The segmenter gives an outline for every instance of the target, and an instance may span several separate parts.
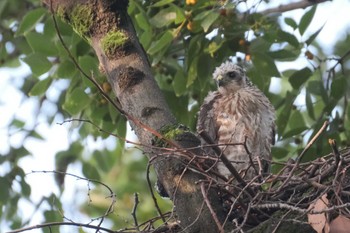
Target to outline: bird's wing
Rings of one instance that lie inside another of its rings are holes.
[[[221,97],[221,94],[217,92],[211,92],[205,99],[200,109],[198,117],[197,126],[197,132],[199,133],[203,131],[205,131],[210,137],[213,141],[213,142],[217,142],[217,127],[218,127],[214,119],[215,119],[215,112],[214,105],[217,100],[217,99]]]

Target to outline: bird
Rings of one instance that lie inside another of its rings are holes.
[[[198,133],[205,131],[211,139],[220,149],[240,175],[244,180],[249,181],[253,179],[256,175],[266,174],[270,171],[271,161],[271,147],[275,142],[275,109],[264,93],[253,84],[246,75],[245,70],[231,61],[226,61],[214,70],[213,77],[217,85],[217,90],[209,93],[204,99],[198,114],[197,129]],[[216,164],[217,172],[229,180],[233,178],[232,174],[220,160]]]

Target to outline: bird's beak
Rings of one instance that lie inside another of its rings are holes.
[[[221,86],[223,83],[223,77],[224,76],[221,75],[217,76],[216,81],[218,86]]]
[[[222,77],[224,76],[221,75],[217,76],[216,80],[219,82],[220,81],[224,78]]]

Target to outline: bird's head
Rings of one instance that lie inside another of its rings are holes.
[[[250,81],[248,79],[245,74],[244,70],[240,67],[229,61],[227,61],[215,69],[214,74],[213,72],[213,77],[217,84],[220,89],[223,89],[227,91],[233,92],[248,85]]]

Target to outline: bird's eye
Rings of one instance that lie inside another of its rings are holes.
[[[229,72],[228,75],[230,78],[235,78],[236,76],[236,72]]]

